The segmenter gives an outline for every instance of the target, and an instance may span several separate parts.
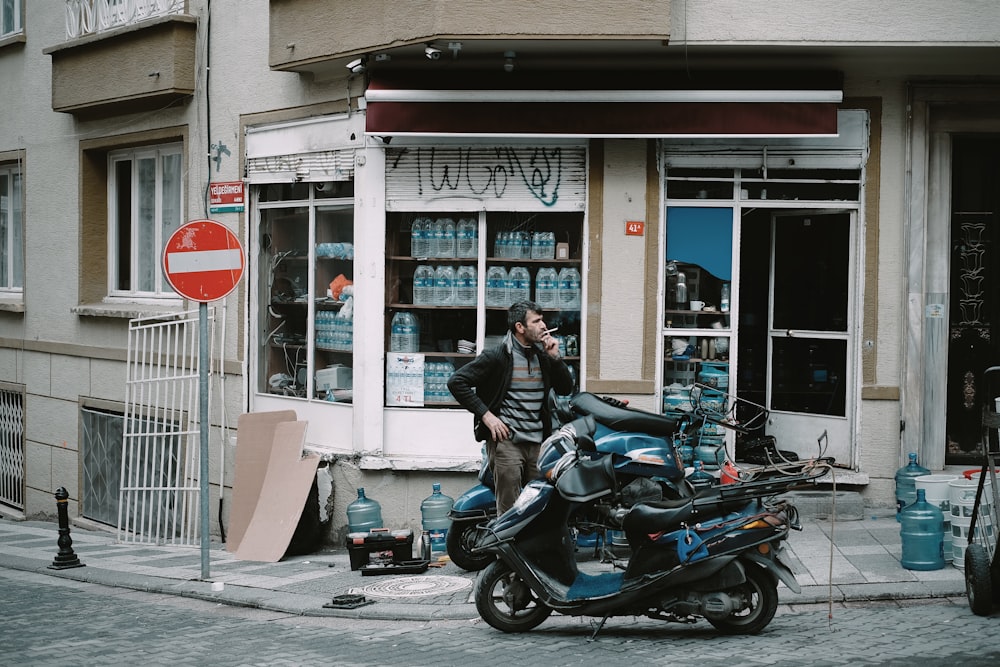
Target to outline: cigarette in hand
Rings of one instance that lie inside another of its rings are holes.
[[[560,328],[558,327],[555,327],[548,329],[543,333],[546,335],[550,334],[558,330]]]

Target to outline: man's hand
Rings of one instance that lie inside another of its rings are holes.
[[[511,435],[509,427],[490,411],[484,414],[483,419],[483,424],[489,429],[492,438],[494,442],[498,442],[509,439]]]
[[[557,339],[547,333],[542,340],[541,343],[546,354],[552,358],[557,360],[559,357],[559,347]]]

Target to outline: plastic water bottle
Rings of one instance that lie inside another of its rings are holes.
[[[434,288],[435,270],[429,265],[418,265],[414,271],[413,280],[413,303],[416,305],[433,305],[434,297]]]
[[[460,218],[456,226],[456,256],[460,258],[475,258],[478,254],[478,226],[475,220],[470,218]]]
[[[477,267],[470,265],[462,265],[456,270],[455,301],[456,305],[469,306],[475,306],[477,301],[478,281]]]
[[[433,301],[434,305],[443,306],[447,306],[454,305],[455,299],[455,268],[449,265],[438,266],[435,272],[434,279],[434,297]]]
[[[912,452],[909,455],[909,462],[906,466],[899,468],[895,474],[895,489],[897,513],[896,514],[897,521],[900,520],[900,513],[906,506],[914,502],[916,498],[916,491],[915,478],[924,475],[930,474],[930,470],[917,464],[917,454]]]
[[[545,255],[542,259],[554,259],[556,251],[556,242],[555,233],[550,231],[546,233],[545,242]]]
[[[442,234],[438,249],[438,256],[444,258],[453,258],[457,256],[456,241],[456,226],[453,218],[444,218],[440,221],[442,226]]]
[[[526,231],[518,232],[519,252],[518,256],[522,259],[527,259],[530,257],[531,245],[530,235]]]
[[[944,568],[945,564],[943,547],[944,543],[944,516],[940,509],[926,501],[926,490],[921,488],[915,491],[916,502],[904,508],[898,515],[901,526],[901,538],[902,548],[901,563],[904,568],[911,570],[935,570]]]
[[[414,257],[428,257],[428,246],[429,220],[422,217],[416,217],[413,221],[411,228],[411,255]]]
[[[441,553],[446,552],[446,536],[451,524],[451,520],[448,515],[452,508],[454,502],[452,498],[442,493],[440,483],[433,483],[432,488],[432,494],[421,502],[422,528],[429,532],[432,553]]]
[[[419,320],[415,314],[411,313],[407,313],[408,321],[408,331],[404,331],[404,335],[408,335],[408,352],[416,353],[419,352],[420,328]]]
[[[403,352],[408,351],[404,342],[404,327],[405,313],[399,311],[394,314],[391,321],[390,340],[390,352]]]
[[[486,306],[491,307],[505,307],[509,305],[507,282],[508,282],[508,275],[506,269],[501,266],[492,266],[487,270],[486,283]]]
[[[510,286],[508,294],[508,302],[512,303],[523,300],[530,300],[531,290],[531,275],[527,268],[522,266],[512,267],[508,275]]]
[[[391,324],[390,351],[414,353],[419,352],[419,322],[414,314],[404,311],[399,311],[393,317]]]
[[[428,244],[428,257],[440,257],[440,250],[444,237],[444,222],[443,218],[439,218],[429,223]]]
[[[440,392],[441,400],[446,402],[455,400],[449,389],[447,384],[451,377],[455,372],[455,366],[450,362],[442,362],[441,367],[441,390]]]
[[[557,275],[555,269],[551,267],[542,267],[537,270],[536,279],[535,300],[542,308],[551,309],[558,307],[558,298]]]
[[[363,487],[357,489],[357,500],[349,504],[347,510],[349,532],[367,532],[374,528],[379,528],[383,527],[380,504],[375,500],[367,498]]]
[[[560,308],[564,310],[577,310],[580,308],[581,278],[579,271],[573,267],[565,267],[558,274],[559,302]]]

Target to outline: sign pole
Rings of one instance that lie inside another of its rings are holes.
[[[210,425],[209,402],[209,347],[208,302],[223,299],[236,288],[243,274],[245,258],[241,242],[227,227],[213,220],[196,220],[188,223],[175,230],[165,244],[163,254],[163,269],[168,282],[180,296],[199,303],[199,346],[198,357],[199,379],[199,474],[201,577],[206,581],[210,576],[209,452],[208,447]],[[220,496],[224,491],[220,484]]]
[[[200,436],[200,469],[199,473],[200,485],[199,493],[200,499],[200,512],[201,574],[202,580],[208,580],[210,576],[209,553],[210,540],[209,509],[209,455],[208,451],[209,433],[208,366],[209,362],[207,308],[207,302],[200,302],[199,307],[199,414]]]

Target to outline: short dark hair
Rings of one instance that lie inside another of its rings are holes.
[[[515,332],[515,325],[520,322],[525,325],[529,313],[532,312],[542,315],[544,310],[535,302],[528,300],[522,300],[514,303],[509,307],[507,320],[509,331]]]

